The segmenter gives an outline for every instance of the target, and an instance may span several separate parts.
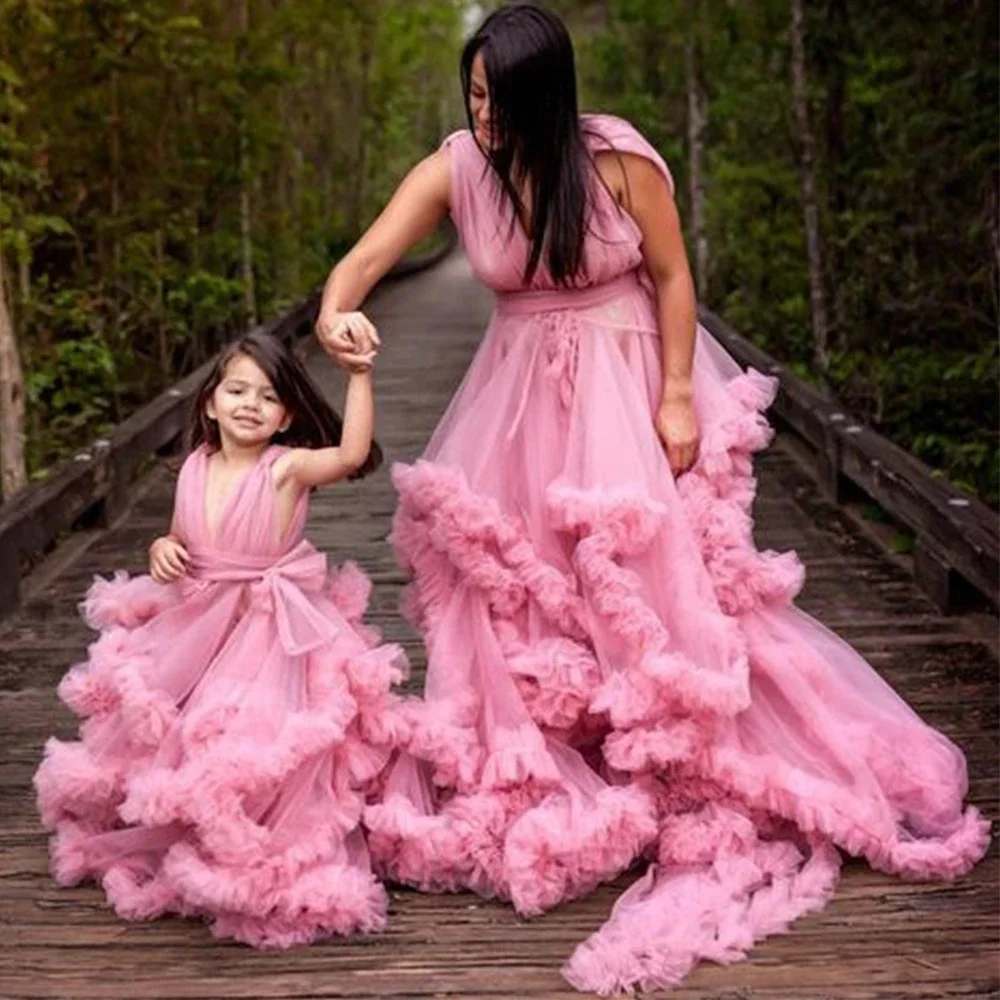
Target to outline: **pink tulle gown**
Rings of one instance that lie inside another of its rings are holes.
[[[385,923],[386,894],[372,872],[360,823],[366,791],[387,762],[399,723],[389,686],[401,678],[407,664],[397,647],[380,645],[360,621],[368,600],[369,582],[352,564],[328,575],[325,556],[303,538],[308,496],[304,495],[286,533],[279,539],[271,465],[284,449],[273,445],[227,499],[213,539],[205,522],[207,451],[203,445],[187,458],[178,481],[174,527],[193,558],[188,578],[164,586],[145,576],[95,581],[84,605],[86,617],[101,633],[86,662],[73,668],[60,684],[59,695],[84,721],[80,742],[49,741],[35,780],[43,820],[53,831],[53,870],[58,881],[69,885],[89,876],[99,879],[119,915],[141,920],[169,912],[208,918],[215,934],[262,946],[291,946],[330,934],[380,930]]]
[[[470,133],[449,137],[453,214],[474,272],[496,292],[496,308],[485,339],[421,461],[393,470],[400,498],[393,543],[414,576],[410,610],[425,634],[429,662],[424,702],[411,707],[412,735],[388,776],[383,800],[366,812],[373,857],[387,875],[427,890],[471,890],[511,900],[521,914],[537,914],[611,879],[643,855],[654,862],[618,902],[608,922],[576,950],[563,972],[577,988],[603,993],[677,983],[699,959],[734,962],[757,940],[828,900],[838,878],[840,848],[883,870],[913,877],[954,877],[968,870],[987,848],[988,825],[973,808],[962,810],[967,784],[964,757],[953,744],[926,725],[848,645],[791,604],[804,576],[795,553],[757,552],[751,537],[752,453],[766,446],[771,432],[762,414],[775,393],[775,380],[737,366],[705,329],[699,329],[693,375],[702,449],[694,469],[674,480],[652,422],[662,376],[654,296],[642,263],[639,228],[600,187],[587,244],[587,287],[559,291],[543,267],[528,290],[520,286],[528,241],[498,208],[497,188]],[[646,156],[671,180],[663,160],[631,126],[613,117],[585,118],[589,143]]]

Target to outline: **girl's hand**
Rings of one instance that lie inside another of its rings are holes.
[[[325,352],[340,366],[350,372],[363,372],[370,369],[381,342],[374,326],[362,312],[341,312],[334,310],[322,310],[316,324],[316,334]]]
[[[189,561],[189,556],[187,551],[177,538],[171,535],[158,537],[150,547],[150,576],[158,583],[171,583],[183,577],[187,572]]]
[[[655,418],[655,428],[665,448],[670,466],[675,478],[690,468],[694,463],[698,455],[699,433],[692,399],[688,397],[665,397],[661,402]]]

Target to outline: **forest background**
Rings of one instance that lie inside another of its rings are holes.
[[[23,464],[32,477],[96,437],[209,356],[230,336],[305,296],[378,211],[408,167],[464,121],[456,68],[462,37],[491,4],[443,0],[0,0],[0,438],[5,496],[22,485],[17,455],[23,429]],[[550,0],[574,32],[583,108],[621,114],[635,123],[662,151],[675,173],[688,244],[702,300],[743,333],[971,494],[998,504],[998,383],[1000,48],[995,0],[910,0],[906,3],[807,0]],[[15,347],[23,374],[23,393],[18,394]]]

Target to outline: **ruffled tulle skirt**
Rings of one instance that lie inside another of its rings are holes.
[[[888,871],[914,877],[953,877],[967,870],[985,851],[989,828],[974,809],[962,810],[967,786],[964,757],[951,742],[927,726],[849,646],[791,604],[804,579],[796,554],[757,550],[752,540],[753,455],[772,435],[763,415],[775,392],[776,380],[739,368],[704,329],[699,328],[693,381],[702,442],[696,465],[675,482],[652,423],[661,380],[656,319],[647,290],[629,275],[608,289],[579,293],[521,293],[501,301],[483,344],[421,461],[393,470],[400,501],[392,535],[399,557],[414,574],[407,610],[425,634],[429,661],[424,702],[408,706],[409,744],[390,769],[381,801],[365,813],[373,856],[384,874],[427,890],[471,890],[512,900],[522,914],[538,914],[649,858],[650,870],[620,900],[607,924],[579,947],[564,971],[576,987],[602,992],[675,983],[701,958],[727,962],[830,896],[837,880],[840,848]]]
[[[146,576],[95,581],[84,605],[85,617],[100,633],[85,662],[70,670],[58,689],[61,699],[83,719],[79,742],[50,739],[35,780],[43,821],[53,832],[53,873],[68,886],[89,877],[100,881],[117,912],[127,919],[147,919],[169,912],[209,919],[214,934],[261,946],[287,947],[327,935],[381,930],[386,920],[386,892],[373,874],[360,821],[368,794],[400,735],[391,685],[402,678],[407,663],[395,646],[381,646],[361,622],[370,589],[367,579],[351,564],[325,580],[322,557],[313,551],[299,566],[320,563],[319,590],[305,595],[286,580],[277,585],[188,579],[165,587]],[[318,622],[330,639],[293,653],[310,623]]]

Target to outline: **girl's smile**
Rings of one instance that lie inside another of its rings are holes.
[[[223,377],[210,398],[206,408],[208,416],[217,421],[221,438],[243,446],[267,442],[276,434],[287,428],[288,416],[270,381],[257,363],[249,356],[240,354],[233,358],[227,366]]]

